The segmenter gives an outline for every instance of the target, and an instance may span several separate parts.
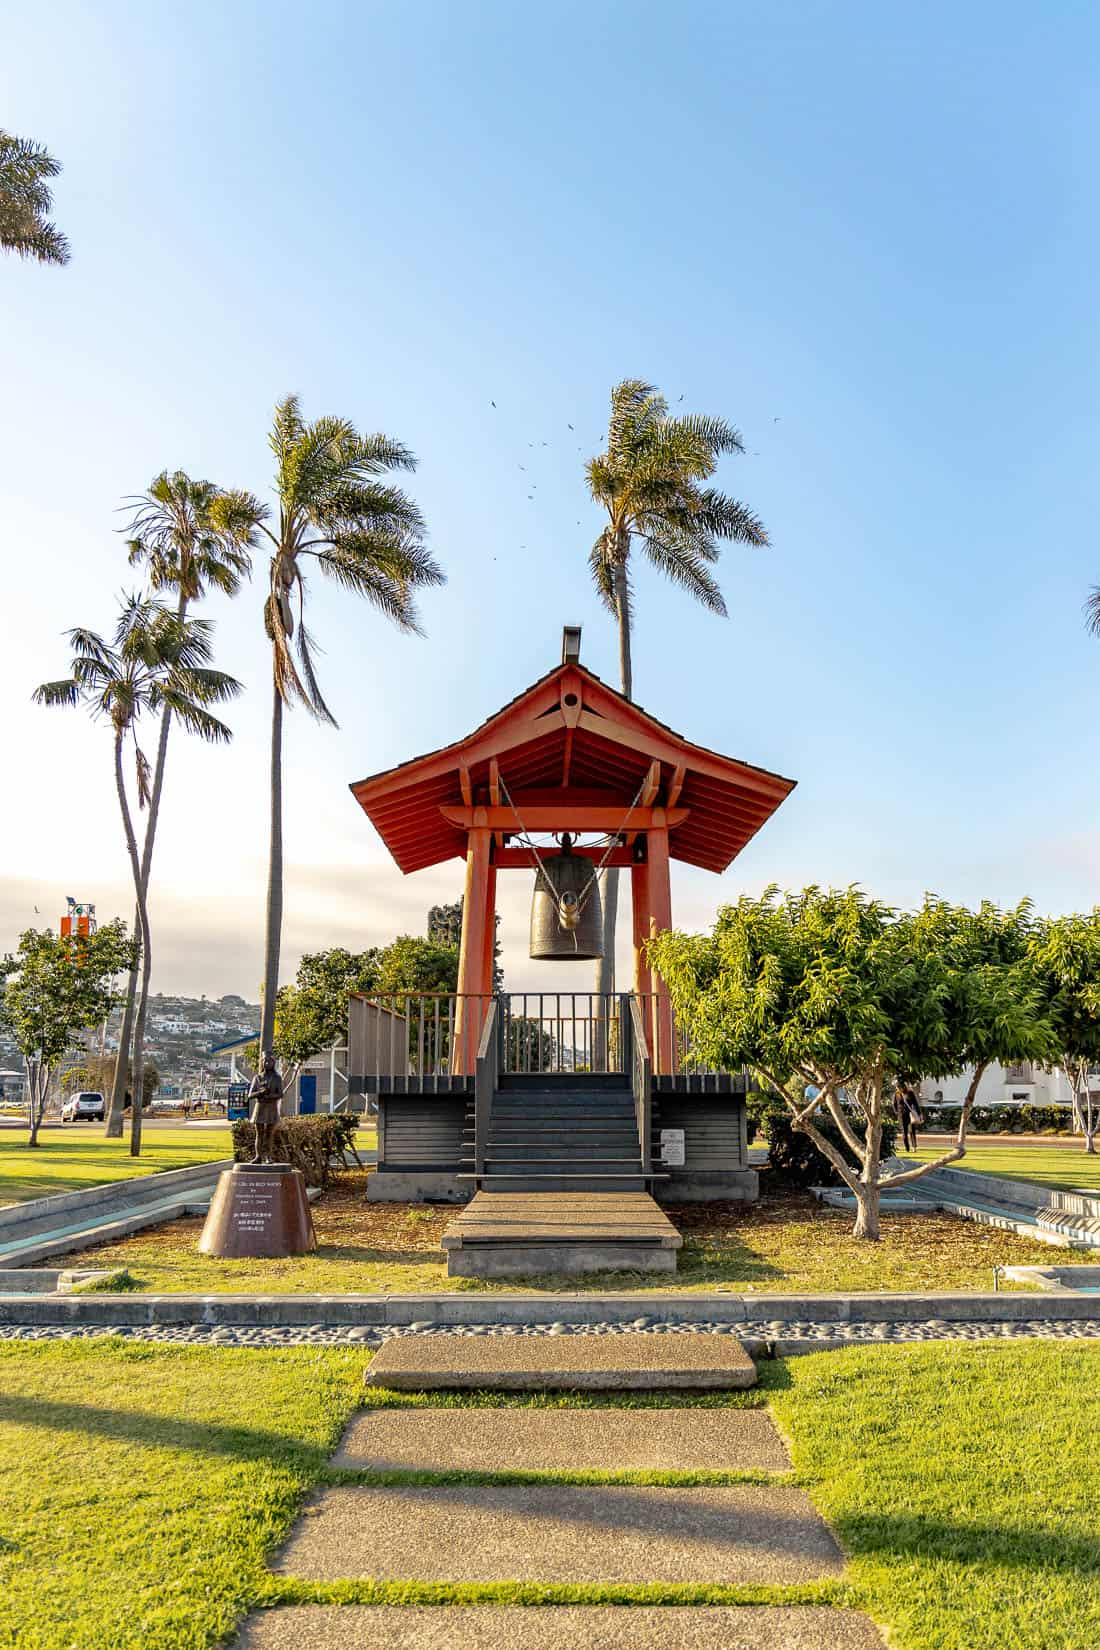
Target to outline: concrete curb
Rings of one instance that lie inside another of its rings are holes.
[[[414,1296],[379,1295],[295,1296],[147,1294],[73,1296],[31,1293],[0,1297],[0,1324],[93,1327],[158,1325],[362,1327],[456,1327],[464,1325],[535,1325],[613,1323],[647,1326],[661,1322],[759,1325],[765,1339],[768,1326],[808,1323],[943,1324],[997,1322],[1100,1321],[1100,1296],[1067,1293],[865,1294],[819,1296],[649,1293],[645,1295],[560,1294],[548,1296],[461,1293]]]

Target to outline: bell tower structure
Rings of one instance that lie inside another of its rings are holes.
[[[671,1012],[663,981],[652,977],[644,955],[647,939],[672,925],[671,862],[675,860],[722,873],[795,787],[789,779],[695,744],[610,687],[580,663],[580,627],[565,627],[561,662],[463,739],[349,787],[405,874],[456,858],[466,861],[455,1034],[456,1070],[473,1072],[477,1037],[468,1006],[492,994],[496,888],[499,871],[523,869],[536,875],[532,957],[590,957],[595,876],[607,865],[628,868],[631,874],[635,992],[645,1000],[654,1072],[671,1072],[676,1065]],[[583,934],[586,945],[569,946],[568,935]],[[595,835],[595,843],[574,840]]]

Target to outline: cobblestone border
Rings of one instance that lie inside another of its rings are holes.
[[[735,1335],[754,1357],[784,1357],[845,1346],[929,1342],[981,1342],[1028,1339],[1100,1340],[1100,1321],[1044,1318],[953,1322],[942,1319],[890,1323],[846,1322],[781,1319],[759,1322],[653,1320],[645,1316],[629,1322],[603,1320],[579,1323],[434,1325],[426,1322],[400,1326],[353,1326],[316,1323],[280,1327],[240,1324],[208,1325],[0,1325],[0,1342],[72,1339],[99,1340],[115,1336],[140,1342],[266,1348],[300,1345],[377,1348],[395,1337],[455,1334],[463,1336],[546,1336],[636,1333],[659,1335],[668,1332]]]

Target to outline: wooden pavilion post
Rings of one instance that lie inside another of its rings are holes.
[[[644,1001],[651,1047],[650,1052],[654,1072],[667,1073],[674,1071],[676,1064],[672,1012],[667,986],[649,968],[645,960],[644,943],[654,934],[672,926],[669,836],[667,824],[659,823],[646,833],[647,860],[632,865],[634,964],[634,989]],[[655,816],[662,819],[662,810],[655,810]]]
[[[474,1073],[484,1005],[481,1000],[491,992],[496,873],[491,863],[491,830],[476,822],[468,833],[467,857],[459,963],[452,1071],[457,1074]]]

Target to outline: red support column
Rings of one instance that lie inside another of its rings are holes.
[[[474,1073],[480,1030],[480,1020],[476,1000],[485,989],[486,928],[492,931],[490,880],[495,886],[495,874],[490,862],[491,830],[476,824],[469,832],[458,977],[458,990],[451,1066],[454,1073],[469,1074]],[[491,978],[492,937],[488,940]]]
[[[671,928],[672,922],[669,847],[667,826],[662,825],[647,832],[648,861],[649,933],[653,934]],[[657,974],[652,974],[652,988],[654,995],[653,1068],[655,1072],[672,1073],[676,1067],[672,1012],[667,987]]]
[[[648,939],[650,930],[649,865],[643,861],[634,863],[631,868],[634,962],[633,989],[642,1000],[643,1013],[648,1013],[648,996],[652,989],[651,974],[645,959],[644,942]]]

